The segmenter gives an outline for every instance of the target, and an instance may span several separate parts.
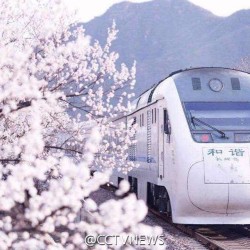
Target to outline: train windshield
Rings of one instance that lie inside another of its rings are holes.
[[[186,102],[184,104],[187,116],[191,130],[195,131],[204,130],[213,130],[213,128],[223,131],[231,130],[232,131],[246,130],[250,130],[250,103],[246,102]],[[199,120],[203,122],[194,122],[194,118],[198,118],[195,120]],[[210,127],[206,125],[212,126]]]

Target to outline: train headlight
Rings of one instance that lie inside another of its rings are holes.
[[[250,133],[236,133],[235,136],[235,142],[250,142]]]
[[[211,79],[209,82],[209,86],[212,91],[219,92],[223,89],[223,83],[218,79]]]
[[[210,133],[193,133],[194,140],[198,142],[205,143],[212,143],[213,141],[213,139]]]

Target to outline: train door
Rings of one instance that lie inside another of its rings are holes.
[[[165,177],[164,174],[167,162],[166,163],[167,155],[169,150],[170,138],[171,129],[168,114],[168,112],[165,105],[163,105],[163,100],[160,104],[159,102],[158,115],[159,118],[158,123],[158,157],[159,161],[158,168],[158,176],[161,180]]]

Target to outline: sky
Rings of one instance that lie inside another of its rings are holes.
[[[102,15],[106,10],[114,4],[124,0],[66,0],[66,2],[70,8],[76,8],[78,12],[78,17],[79,21],[87,22],[92,19],[96,16]],[[227,16],[239,10],[244,9],[250,9],[250,0],[188,0],[191,2],[212,12],[216,15],[223,16]],[[151,0],[130,0],[130,2],[145,2]]]

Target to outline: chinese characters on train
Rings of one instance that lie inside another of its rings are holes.
[[[239,160],[238,156],[239,157],[244,157],[245,155],[245,150],[239,148],[235,149],[215,149],[211,148],[213,149],[208,149],[207,153],[208,157],[210,155],[215,157],[217,161],[234,161],[238,162]]]

